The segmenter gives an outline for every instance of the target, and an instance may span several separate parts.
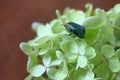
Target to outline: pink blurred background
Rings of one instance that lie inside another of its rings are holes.
[[[53,19],[56,18],[55,11],[56,9],[60,9],[58,10],[63,11],[65,7],[70,6],[68,7],[85,10],[84,5],[88,2],[92,3],[94,6],[95,7],[100,7],[106,10],[108,10],[113,7],[116,3],[120,3],[120,0],[0,0],[0,39],[0,80],[24,80],[24,79],[27,75],[26,69],[27,57],[27,56],[22,53],[19,48],[19,43],[23,41],[26,41],[30,39],[34,38],[35,34],[36,33],[32,32],[31,27],[32,22],[37,21],[44,23],[48,22]]]

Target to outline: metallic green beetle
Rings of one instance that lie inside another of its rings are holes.
[[[65,28],[70,32],[74,34],[80,38],[81,39],[85,38],[85,28],[82,26],[73,22],[69,22],[65,24],[64,23]]]

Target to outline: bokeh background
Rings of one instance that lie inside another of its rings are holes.
[[[22,53],[19,48],[19,43],[23,41],[26,41],[35,37],[35,33],[33,31],[32,33],[31,26],[32,22],[37,21],[43,23],[49,22],[51,20],[55,18],[56,18],[55,11],[56,9],[60,9],[58,10],[63,11],[65,7],[68,7],[85,10],[85,9],[84,5],[89,2],[90,4],[91,2],[94,6],[94,8],[98,7],[108,10],[113,7],[116,3],[120,3],[120,0],[0,0],[0,80],[24,80],[24,79],[27,75],[26,69],[27,57],[27,56]]]

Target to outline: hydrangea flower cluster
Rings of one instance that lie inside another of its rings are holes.
[[[27,42],[21,42],[20,44],[20,48],[28,57],[27,68],[27,72],[30,74],[24,79],[27,80],[120,80],[120,4],[116,4],[114,7],[107,11],[103,10],[104,9],[97,8],[93,11],[93,5],[89,3],[85,5],[86,9],[86,11],[79,10],[68,8],[67,7],[61,15],[60,10],[56,10],[56,12],[57,18],[48,23],[44,24],[36,22],[33,23],[32,26],[33,31],[36,32],[36,36],[34,39],[30,40]],[[85,30],[86,30],[85,37],[84,39],[81,39],[74,35],[68,35],[69,33],[62,24],[64,24],[68,22],[73,22],[81,25],[84,26]]]

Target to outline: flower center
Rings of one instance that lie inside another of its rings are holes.
[[[80,56],[81,55],[79,51],[78,50],[77,56]]]

